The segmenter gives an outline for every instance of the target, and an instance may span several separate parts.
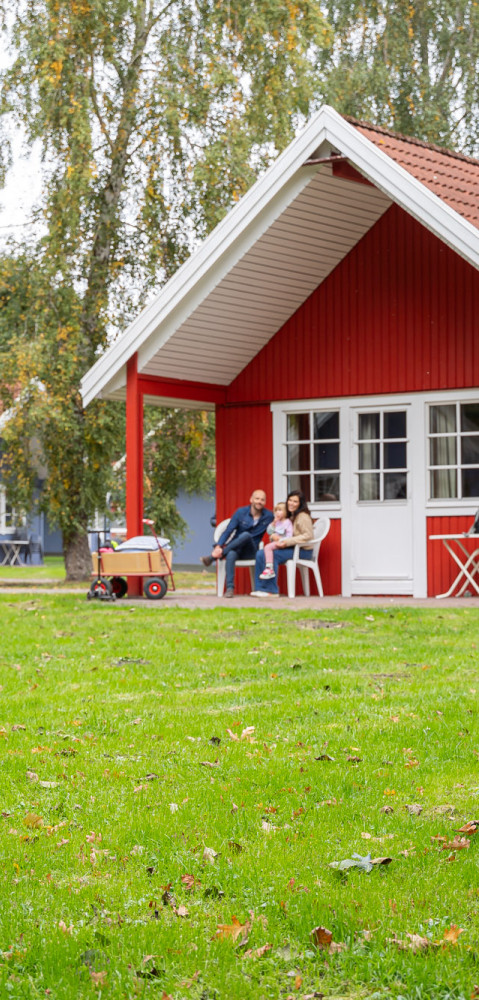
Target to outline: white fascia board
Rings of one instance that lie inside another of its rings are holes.
[[[316,174],[317,167],[299,169],[325,140],[324,122],[326,109],[322,108],[311,120],[304,130],[283,152],[173,276],[118,340],[103,354],[82,379],[81,392],[85,406],[103,391],[121,370],[123,385],[125,380],[124,365],[136,351],[140,351],[142,364],[149,360],[193,309],[221,279],[224,275]],[[150,346],[148,342],[153,336],[154,344]],[[160,329],[167,319],[167,326]]]
[[[325,125],[326,135],[333,147],[340,150],[364,176],[474,267],[479,269],[479,233],[477,228],[465,219],[405,169],[347,122],[333,108],[329,107]]]

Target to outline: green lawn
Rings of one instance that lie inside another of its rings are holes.
[[[66,1000],[83,997],[207,1000],[326,997],[422,1000],[468,1000],[479,995],[479,832],[468,837],[460,828],[479,817],[477,710],[479,616],[475,608],[308,612],[229,608],[195,613],[158,603],[148,608],[86,602],[84,595],[17,595],[0,597],[2,714],[0,732],[2,743],[2,877],[0,997]],[[329,865],[348,859],[360,865],[340,870]],[[392,860],[370,867],[367,858]]]

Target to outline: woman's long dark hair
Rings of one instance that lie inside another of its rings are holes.
[[[286,501],[286,505],[288,504],[288,500],[292,497],[298,497],[300,501],[300,504],[297,510],[293,513],[289,512],[288,507],[287,508],[287,515],[293,523],[298,515],[303,512],[307,513],[311,517],[310,511],[303,492],[299,490],[292,490],[288,495]]]

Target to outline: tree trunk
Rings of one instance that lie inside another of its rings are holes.
[[[67,581],[89,581],[91,578],[92,566],[92,560],[88,542],[88,536],[86,532],[77,532],[68,539],[64,539],[64,556]]]

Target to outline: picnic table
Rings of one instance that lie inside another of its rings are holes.
[[[22,554],[26,554],[30,544],[28,540],[21,540],[12,538],[8,539],[4,538],[0,540],[0,566],[11,565],[22,565],[25,560],[21,558]]]

